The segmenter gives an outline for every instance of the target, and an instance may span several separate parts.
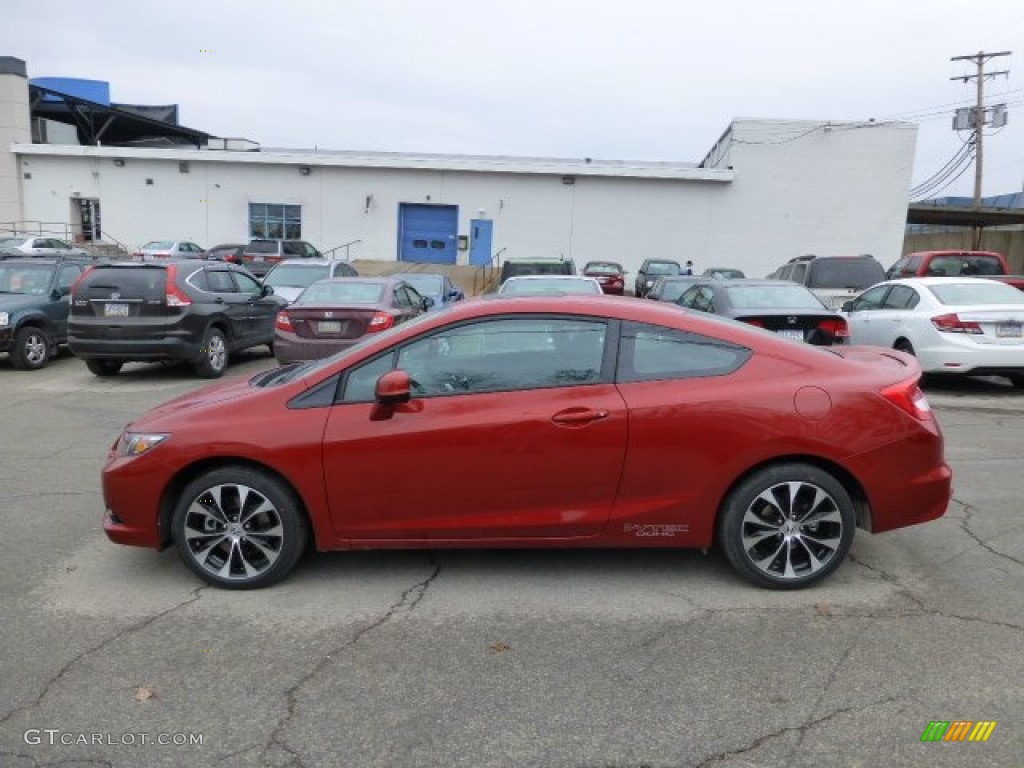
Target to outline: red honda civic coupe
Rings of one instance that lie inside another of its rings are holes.
[[[268,586],[287,576],[310,544],[321,550],[388,548],[720,547],[739,574],[760,587],[799,588],[819,582],[843,563],[856,527],[877,533],[936,519],[946,512],[952,483],[939,426],[919,385],[920,369],[914,358],[898,351],[867,347],[825,348],[792,342],[764,329],[660,303],[603,297],[557,297],[471,300],[381,332],[334,356],[211,386],[164,404],[130,424],[114,444],[102,472],[106,534],[117,543],[157,548],[175,545],[189,568],[212,585],[240,589]]]

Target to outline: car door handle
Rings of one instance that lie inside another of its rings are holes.
[[[559,424],[574,424],[587,423],[607,418],[609,415],[609,411],[580,408],[572,408],[559,412],[552,416],[552,421]]]

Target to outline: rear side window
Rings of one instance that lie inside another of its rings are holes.
[[[166,270],[158,267],[129,267],[123,268],[98,266],[84,276],[78,286],[76,294],[84,298],[91,298],[95,297],[152,300],[163,301],[166,294]],[[114,292],[120,295],[113,297]]]
[[[721,376],[737,371],[750,357],[753,351],[745,347],[721,340],[693,333],[658,326],[627,322],[622,325],[616,381],[621,383]]]
[[[873,259],[861,258],[851,258],[847,259],[824,259],[811,262],[807,287],[814,289],[841,289],[862,290],[885,280],[885,272],[881,265]]]

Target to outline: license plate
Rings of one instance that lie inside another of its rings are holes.
[[[253,257],[253,261],[256,262],[263,262],[265,257],[258,255],[254,256]]]
[[[802,342],[804,339],[804,335],[802,330],[784,329],[777,331],[778,335],[793,340]]]
[[[341,329],[341,321],[319,321],[317,324],[318,333],[339,333]]]
[[[1022,323],[1000,323],[996,325],[996,336],[1000,338],[1022,338]]]
[[[129,317],[129,307],[127,304],[107,303],[104,308],[104,316],[109,317]]]

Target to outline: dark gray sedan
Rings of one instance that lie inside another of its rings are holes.
[[[846,320],[841,314],[828,309],[807,287],[784,280],[723,279],[705,278],[689,288],[676,302],[679,306],[720,315],[760,327],[792,340],[823,346],[848,343],[849,334]]]

